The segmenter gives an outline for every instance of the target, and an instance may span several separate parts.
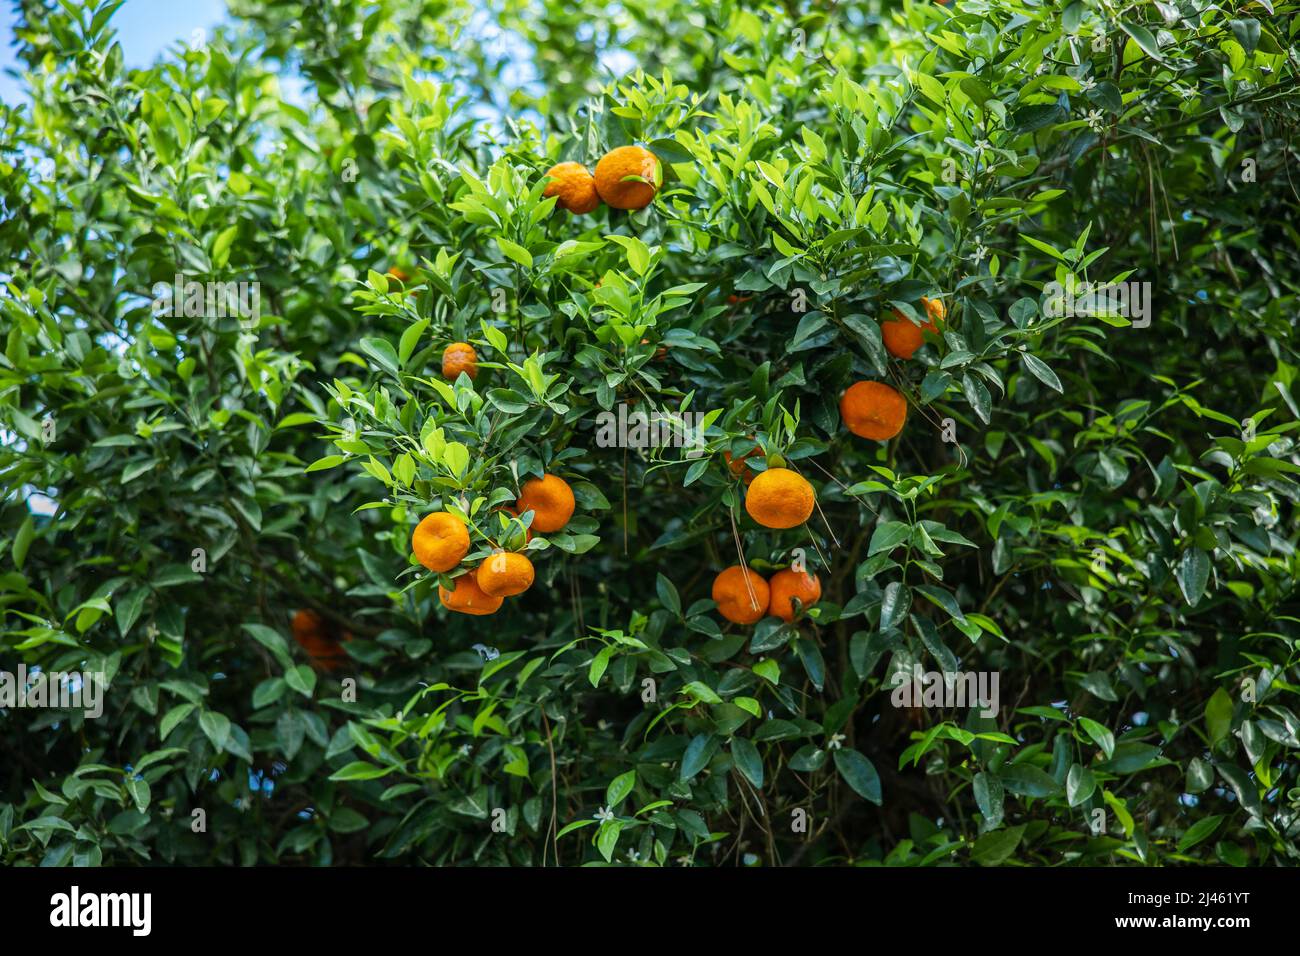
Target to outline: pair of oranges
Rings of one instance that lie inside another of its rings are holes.
[[[821,597],[821,584],[816,574],[787,568],[776,572],[769,581],[750,568],[734,565],[720,572],[714,579],[711,595],[723,617],[731,622],[744,625],[753,624],[770,614],[788,622],[793,620],[795,612],[793,602],[796,598],[804,609],[816,603]]]
[[[654,199],[662,176],[659,159],[650,151],[640,146],[631,145],[616,148],[605,154],[597,163],[594,174],[578,162],[562,162],[550,168],[545,175],[549,180],[543,192],[544,197],[557,196],[557,205],[575,214],[585,214],[593,211],[603,202],[612,208],[623,210],[638,210],[645,207]]]
[[[840,411],[842,419],[852,434],[872,440],[887,441],[901,432],[907,416],[907,402],[903,395],[889,385],[874,381],[859,381],[850,386],[841,398]],[[936,323],[944,320],[946,311],[942,301],[922,297],[921,302],[928,317],[927,323],[918,327],[895,309],[896,319],[880,323],[886,349],[892,355],[903,360],[910,359],[923,342],[925,331],[938,334],[940,330]]]
[[[533,585],[535,574],[531,561],[521,553],[498,549],[477,567],[456,577],[451,591],[439,585],[439,600],[449,610],[476,615],[492,614],[500,608],[505,598],[523,593]],[[422,566],[437,573],[447,572],[458,566],[471,548],[469,530],[464,520],[449,512],[441,511],[425,516],[412,534],[412,549]],[[533,511],[532,529],[545,533],[558,532],[568,523],[576,507],[576,501],[570,485],[557,475],[548,474],[525,481],[515,505],[515,514]]]

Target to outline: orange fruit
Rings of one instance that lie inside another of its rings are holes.
[[[886,350],[893,356],[900,359],[910,359],[914,353],[923,343],[923,330],[905,318],[881,322],[882,337]]]
[[[946,317],[946,308],[942,299],[930,299],[923,296],[920,300],[930,320],[926,326],[927,330],[937,333],[939,331],[935,324],[937,322],[942,322]]]
[[[716,603],[720,614],[729,621],[744,625],[756,623],[767,613],[770,596],[768,581],[752,570],[737,565],[729,567],[718,574],[713,582],[711,596]]]
[[[594,172],[595,187],[601,199],[614,209],[637,210],[647,206],[655,197],[659,180],[659,160],[653,153],[643,147],[630,145],[616,148],[605,154],[598,162]],[[646,181],[625,180],[629,176],[637,176]]]
[[[574,162],[562,162],[550,168],[545,174],[549,180],[543,192],[544,197],[558,196],[557,205],[575,214],[583,214],[591,212],[599,206],[601,199],[597,192],[595,181],[590,171],[584,165]]]
[[[400,267],[394,266],[387,271],[387,275],[404,283],[409,282],[411,278],[410,274]]]
[[[777,467],[767,469],[756,476],[748,487],[745,497],[745,509],[757,523],[769,528],[780,529],[790,528],[804,523],[814,510],[815,494],[810,483],[800,475],[786,468]]]
[[[742,478],[745,484],[749,485],[753,480],[754,474],[746,463],[747,459],[762,452],[761,446],[755,445],[754,449],[734,459],[729,450],[723,452],[724,461],[735,478]]]
[[[454,581],[454,590],[450,592],[440,584],[439,589],[439,600],[442,605],[452,611],[480,616],[495,613],[503,603],[503,597],[489,595],[482,591],[478,583],[474,571],[460,575]]]
[[[473,347],[467,343],[455,342],[446,347],[443,354],[442,363],[442,376],[449,381],[455,381],[459,376],[461,372],[465,372],[471,379],[475,379],[477,375],[477,355]]]
[[[522,554],[502,551],[489,556],[479,567],[476,574],[477,584],[484,593],[491,597],[508,597],[523,593],[534,583],[534,569],[530,560]]]
[[[910,359],[914,353],[923,343],[925,330],[938,335],[940,330],[935,323],[936,319],[942,320],[945,314],[942,302],[921,297],[921,301],[928,318],[922,325],[918,326],[908,319],[897,309],[892,310],[896,318],[881,323],[882,335],[886,349],[891,355],[901,359]]]
[[[821,585],[817,575],[807,572],[798,572],[788,568],[777,572],[770,580],[770,598],[769,613],[786,621],[793,621],[794,613],[792,599],[798,599],[805,610],[817,602],[821,596]]]
[[[859,381],[848,388],[842,397],[840,403],[841,416],[849,431],[860,437],[881,441],[888,440],[900,432],[905,421],[907,410],[906,400],[898,391],[883,383],[874,381]]]
[[[308,609],[303,609],[296,612],[291,621],[291,633],[297,643],[306,651],[314,666],[323,671],[333,672],[346,663],[347,656],[338,640],[333,635],[333,629],[318,612]],[[344,638],[349,640],[351,635],[345,631]]]
[[[470,537],[465,523],[455,515],[440,511],[425,516],[418,524],[412,535],[412,548],[419,562],[431,571],[442,573],[455,567],[470,550]]]
[[[542,478],[531,478],[523,485],[520,496],[516,503],[519,514],[529,510],[534,512],[531,528],[543,533],[557,532],[567,524],[576,507],[574,495],[568,483],[558,476],[546,473]]]

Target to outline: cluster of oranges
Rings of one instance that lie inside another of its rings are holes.
[[[505,598],[526,592],[534,582],[534,569],[530,559],[520,552],[497,548],[476,567],[454,577],[452,591],[439,584],[439,601],[448,610],[474,615],[487,615],[499,610]],[[423,566],[439,574],[455,569],[471,550],[469,528],[461,518],[449,512],[439,511],[425,516],[412,533],[412,551]],[[566,480],[552,474],[526,481],[514,506],[506,510],[518,516],[527,511],[533,511],[532,529],[544,533],[558,532],[568,523],[577,505],[573,492]],[[530,531],[524,535],[524,543],[532,537]]]
[[[902,394],[892,387],[880,382],[863,380],[855,383],[846,390],[840,401],[841,417],[849,431],[855,435],[872,440],[887,441],[900,433],[906,420],[907,403]],[[925,332],[939,334],[938,322],[943,321],[946,313],[942,301],[922,297],[921,301],[927,315],[927,322],[919,327],[894,310],[896,318],[881,323],[882,337],[887,351],[895,357],[904,360],[910,359],[923,342]]]
[[[754,624],[769,613],[788,622],[794,619],[794,599],[806,608],[821,598],[821,584],[816,574],[789,568],[780,570],[768,581],[747,566],[735,565],[720,572],[713,581],[712,596],[723,618],[738,624]],[[754,476],[746,460],[762,451],[758,445],[739,457],[726,450],[722,455],[733,476],[746,484],[745,508],[757,523],[767,528],[786,529],[801,525],[811,516],[816,500],[813,486],[796,472],[784,467],[770,467]],[[865,380],[852,383],[840,400],[841,417],[852,435],[885,442],[900,433],[906,419],[907,401],[899,391],[881,382]],[[939,334],[938,322],[943,321],[946,313],[942,301],[921,297],[928,321],[918,327],[895,309],[896,318],[881,323],[882,338],[890,355],[907,361],[923,343],[925,332]]]
[[[645,207],[654,199],[661,176],[659,160],[651,151],[640,146],[630,145],[616,148],[606,153],[597,163],[594,174],[578,162],[562,162],[550,168],[545,175],[549,180],[543,192],[544,197],[558,196],[556,204],[576,215],[592,212],[603,202],[612,208],[623,210],[638,210]]]
[[[714,579],[711,596],[716,603],[720,614],[729,621],[744,625],[753,624],[769,614],[788,622],[793,620],[795,612],[794,599],[805,609],[815,603],[821,598],[821,583],[814,573],[787,568],[776,572],[769,581],[750,568],[734,565],[720,572]]]
[[[725,569],[714,578],[712,596],[723,618],[738,624],[754,624],[769,613],[786,621],[792,621],[795,611],[792,601],[797,598],[805,609],[820,599],[822,585],[815,574],[790,568],[777,571],[769,581],[748,567],[737,565]],[[755,475],[746,460],[762,452],[757,443],[753,449],[737,457],[724,450],[723,457],[732,475],[746,485],[744,504],[747,512],[762,527],[780,530],[802,525],[811,515],[815,506],[815,492],[811,484],[799,474],[783,466],[769,467]]]

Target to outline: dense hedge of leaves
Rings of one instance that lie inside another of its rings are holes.
[[[1296,318],[1300,285],[1297,2],[977,0],[811,4],[685,3],[231,2],[235,25],[173,50],[151,69],[125,69],[107,5],[23,1],[17,40],[31,99],[3,106],[0,160],[2,558],[0,669],[103,670],[110,677],[104,716],[11,708],[0,714],[0,862],[11,864],[474,862],[485,864],[1294,864],[1300,857],[1300,601],[1297,596]],[[446,505],[491,522],[527,476],[549,470],[574,484],[579,511],[565,531],[532,541],[537,583],[491,618],[449,615],[409,547],[419,517]],[[647,144],[666,164],[663,188],[645,211],[570,216],[542,197],[544,170],[628,143]],[[824,584],[822,600],[789,624],[728,625],[713,609],[709,584],[739,550],[764,574],[802,555]],[[757,443],[814,484],[820,509],[805,527],[777,533],[754,525],[723,455]],[[705,412],[707,452],[602,446],[599,413],[619,409]],[[261,322],[157,314],[154,287],[177,277],[261,283]],[[998,673],[999,710],[894,706],[895,678],[916,668]],[[889,380],[909,397],[907,427],[887,444],[848,435],[836,404],[859,379]],[[1071,279],[1151,283],[1154,316],[1053,315],[1046,285]],[[877,322],[895,309],[915,317],[921,295],[946,303],[944,332],[905,363],[885,353]],[[320,673],[287,635],[300,607],[351,633],[345,669]],[[438,359],[450,341],[472,341],[481,359],[477,380],[442,381]]]

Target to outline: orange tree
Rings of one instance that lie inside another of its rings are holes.
[[[7,863],[340,862],[699,864],[1295,863],[1300,810],[1296,564],[1296,94],[1298,3],[925,2],[795,5],[472,5],[456,0],[332,4],[231,1],[236,23],[143,69],[125,69],[108,5],[31,3],[16,33],[30,98],[4,106],[0,181],[4,351],[0,358],[2,671],[102,675],[104,713],[0,701],[0,859]],[[984,690],[980,701],[946,696],[939,673]]]

